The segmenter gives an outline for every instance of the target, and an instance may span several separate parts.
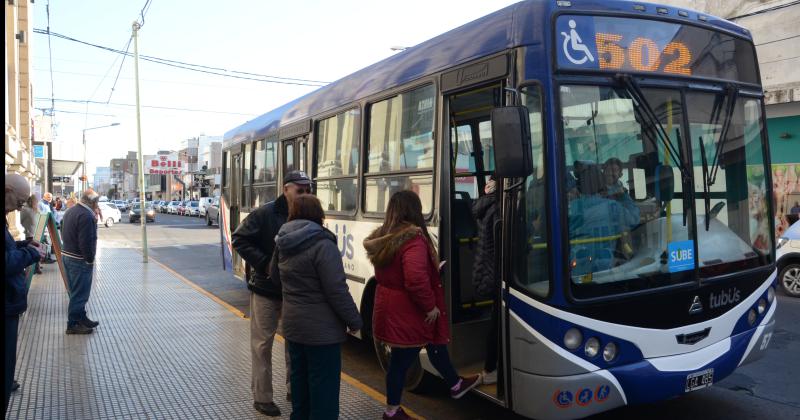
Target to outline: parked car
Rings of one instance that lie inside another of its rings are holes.
[[[214,198],[212,197],[202,197],[198,200],[200,211],[199,216],[201,217],[205,217],[207,209],[211,204],[214,200]]]
[[[125,211],[129,210],[130,207],[128,203],[124,200],[113,200],[113,202],[117,208],[121,211]]]
[[[796,221],[778,240],[776,250],[776,258],[778,270],[778,280],[785,293],[793,297],[800,297],[800,221]]]
[[[167,201],[161,200],[158,205],[157,207],[157,211],[160,213],[166,213],[167,207],[167,205],[170,203]]]
[[[121,220],[121,212],[113,203],[109,202],[99,202],[98,207],[100,211],[100,216],[98,219],[98,224],[103,224],[109,228],[115,223],[119,223]]]
[[[178,214],[177,210],[181,202],[179,201],[172,201],[167,205],[167,209],[166,213],[171,214]]]
[[[132,223],[139,222],[141,217],[141,207],[139,203],[134,203],[131,208],[129,212],[129,222]],[[150,205],[145,204],[146,222],[155,222],[155,212],[154,208]]]
[[[184,209],[184,215],[192,217],[194,216],[199,217],[200,208],[199,206],[199,202],[197,201],[189,201],[186,205]]]
[[[212,202],[207,208],[205,217],[208,226],[212,226],[215,222],[219,227],[219,208],[220,202],[219,198],[215,198]]]

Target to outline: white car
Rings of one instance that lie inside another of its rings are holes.
[[[170,214],[177,214],[177,212],[178,206],[182,203],[179,201],[171,201],[167,206],[167,213]]]
[[[98,204],[100,211],[101,216],[98,220],[98,224],[104,224],[105,226],[110,228],[115,223],[119,223],[121,220],[121,213],[119,209],[112,203],[108,202],[99,202]]]
[[[800,297],[800,221],[797,221],[779,238],[776,247],[776,259],[778,270],[778,280],[783,290],[789,295],[795,297]]]
[[[199,202],[197,201],[190,201],[185,205],[184,214],[184,215],[192,217],[195,216],[199,217],[200,211]]]
[[[207,208],[211,205],[215,198],[211,197],[201,197],[199,200],[199,217],[204,217],[206,216]]]

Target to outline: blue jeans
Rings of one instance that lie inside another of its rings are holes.
[[[86,263],[84,260],[63,256],[63,262],[66,273],[70,299],[68,307],[68,328],[74,326],[82,320],[86,319],[86,314],[85,307],[90,295],[92,282],[93,265]]]
[[[292,407],[291,420],[308,420],[339,419],[339,404],[341,369],[341,345],[337,344],[316,346],[299,344],[287,340],[291,362],[291,375],[290,382],[292,398]]]
[[[404,387],[407,370],[417,358],[421,349],[417,347],[411,348],[392,347],[388,371],[386,376],[387,400],[387,405],[400,405],[402,393]],[[442,376],[449,387],[455,386],[460,379],[451,363],[446,345],[427,344],[425,348],[429,359],[434,367]]]

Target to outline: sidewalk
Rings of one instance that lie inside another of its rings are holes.
[[[89,336],[65,335],[68,297],[55,265],[44,266],[44,274],[35,276],[30,290],[28,311],[21,317],[16,378],[21,385],[20,390],[12,394],[7,419],[100,419],[104,418],[159,419],[268,419],[252,408],[250,381],[249,321],[239,317],[185,283],[156,263],[143,264],[141,254],[134,249],[104,248],[101,241],[91,298],[87,307],[88,315],[102,324]],[[379,419],[384,405],[373,394],[343,380],[340,395],[340,419]],[[285,401],[283,343],[276,340],[273,352],[273,366],[276,402],[287,419],[291,411],[290,403]]]

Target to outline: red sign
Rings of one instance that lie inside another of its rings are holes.
[[[178,159],[177,155],[173,154],[165,155],[151,156],[145,160],[145,173],[153,175],[181,175],[184,173],[185,163]]]

